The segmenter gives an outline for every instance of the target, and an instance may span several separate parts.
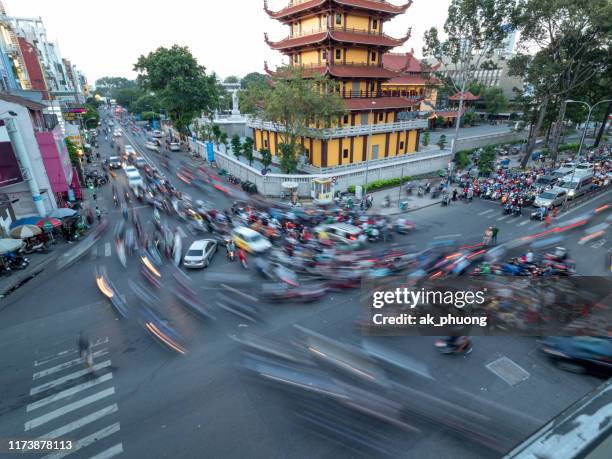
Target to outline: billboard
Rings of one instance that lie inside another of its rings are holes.
[[[11,142],[4,141],[0,141],[0,188],[22,182],[24,181],[19,164],[15,155]]]

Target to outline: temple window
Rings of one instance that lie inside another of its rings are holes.
[[[372,62],[376,62],[377,57],[377,53],[376,52],[372,52],[371,54],[371,58]]]
[[[342,58],[341,50],[340,49],[336,49],[335,52],[335,57],[338,61],[339,60]]]
[[[375,19],[373,19],[372,22],[372,29],[376,30],[378,27],[378,21]]]
[[[336,25],[341,25],[342,23],[342,15],[340,14],[336,14],[335,17],[335,21]]]

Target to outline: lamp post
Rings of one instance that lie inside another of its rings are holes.
[[[369,171],[369,158],[370,154],[371,142],[373,132],[374,118],[373,111],[376,105],[376,101],[372,101],[372,105],[370,111],[371,120],[370,125],[370,131],[368,136],[366,152],[366,170],[364,184],[364,194],[367,190],[368,177]]]
[[[567,106],[568,103],[577,103],[585,105],[588,109],[588,113],[587,117],[579,145],[579,148],[575,159],[570,182],[572,187],[573,186],[576,169],[581,154],[581,150],[583,146],[585,140],[586,134],[590,120],[593,109],[598,105],[602,103],[608,102],[612,102],[612,99],[605,99],[597,102],[591,106],[588,102],[572,100],[569,99],[564,102]],[[569,198],[569,193],[568,191],[564,203],[565,207]]]

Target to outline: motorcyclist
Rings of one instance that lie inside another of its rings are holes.
[[[79,353],[82,360],[86,368],[92,369],[93,361],[93,357],[91,353],[91,348],[89,340],[84,336],[82,332],[79,332],[78,343]]]
[[[236,248],[235,243],[232,238],[227,243],[227,245],[226,245],[228,257],[230,253],[235,252]]]

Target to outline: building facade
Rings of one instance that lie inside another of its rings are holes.
[[[426,120],[410,119],[404,115],[408,112],[418,111],[424,95],[393,94],[383,88],[385,83],[401,74],[402,69],[391,69],[384,66],[383,56],[391,49],[404,43],[410,37],[410,31],[402,38],[393,38],[384,33],[385,24],[391,19],[405,12],[412,2],[399,6],[379,0],[295,0],[280,11],[269,11],[266,1],[264,8],[270,17],[281,22],[289,27],[289,35],[285,39],[275,42],[265,38],[270,47],[285,54],[291,66],[325,75],[338,82],[340,93],[344,99],[347,111],[330,129],[320,129],[314,126],[311,134],[301,140],[306,162],[316,167],[329,167],[360,163],[366,161],[411,154],[418,150],[420,131],[427,126]],[[272,124],[254,120],[249,125],[254,129],[255,149],[268,148],[274,155],[278,152],[279,134]]]

